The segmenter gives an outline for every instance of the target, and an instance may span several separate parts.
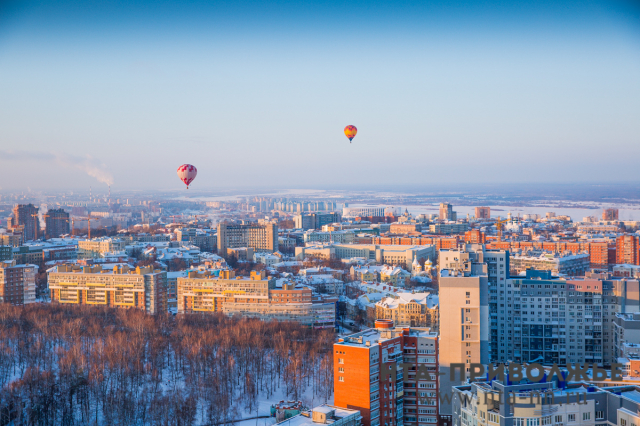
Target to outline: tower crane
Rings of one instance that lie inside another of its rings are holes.
[[[87,237],[90,241],[91,237],[91,221],[92,217],[90,214],[86,217],[72,217],[72,229],[71,231],[73,237],[75,228],[74,224],[75,220],[87,220],[88,222],[88,233]]]
[[[499,220],[502,218],[498,217],[495,223],[496,228],[498,233],[498,241],[502,241],[502,233],[503,225],[509,221],[505,220]]]

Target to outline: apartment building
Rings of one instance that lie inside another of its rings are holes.
[[[512,251],[510,255],[510,263],[511,273],[516,275],[524,272],[528,269],[543,270],[551,271],[555,275],[560,274],[574,276],[582,276],[590,268],[590,255],[587,253],[579,253],[575,254],[567,253],[536,252],[520,253]]]
[[[640,311],[633,313],[618,313],[614,316],[612,325],[613,343],[614,348],[613,355],[618,358],[618,363],[621,359],[625,359],[625,364],[629,364],[627,370],[630,376],[635,377],[640,377]]]
[[[437,223],[429,225],[429,232],[433,234],[445,235],[454,234],[458,234],[465,233],[469,227],[467,223]]]
[[[51,209],[44,215],[45,219],[45,225],[46,227],[45,232],[46,238],[56,238],[62,235],[70,233],[70,229],[71,223],[69,214],[62,209]]]
[[[621,235],[616,240],[616,263],[621,264],[640,265],[640,256],[638,248],[639,242],[638,236],[632,235]]]
[[[538,362],[542,364],[561,364],[572,363],[608,365],[616,361],[614,317],[618,313],[631,313],[640,311],[639,280],[612,277],[601,274],[588,273],[585,277],[570,279],[561,279],[552,276],[550,271],[527,270],[526,276],[507,279],[504,285],[499,281],[494,294],[492,284],[483,285],[483,273],[459,272],[442,269],[440,278],[441,350],[441,369],[446,369],[451,359],[457,362],[483,362],[484,354],[476,355],[474,346],[475,334],[466,332],[467,328],[473,331],[476,326],[480,329],[480,351],[485,337],[481,330],[490,330],[489,340],[485,350],[491,354],[488,358],[491,362]],[[484,309],[484,299],[488,299],[488,314],[467,317],[468,313],[473,314],[478,303],[473,297],[479,293],[480,310]],[[441,254],[442,268],[448,266],[446,257]],[[471,299],[464,304],[458,301],[463,298]],[[468,262],[465,258],[459,259],[464,265]],[[461,337],[459,326],[465,327]],[[464,341],[469,333],[471,341]],[[489,328],[484,324],[489,319]]]
[[[14,229],[20,229],[23,237],[23,241],[36,240],[40,235],[40,223],[38,215],[39,209],[32,204],[28,204],[24,205],[20,204],[13,207],[13,217],[11,218],[9,228]]]
[[[23,237],[22,233],[12,233],[8,234],[0,234],[0,245],[5,246],[18,247],[23,244]]]
[[[438,331],[438,295],[429,293],[416,293],[403,292],[397,293],[396,297],[387,297],[376,303],[376,318],[392,320],[398,326],[421,327],[427,327],[434,331]]]
[[[38,267],[36,265],[24,264],[16,264],[15,260],[7,260],[0,262],[0,303],[8,303],[14,305],[23,305],[36,302],[36,286],[35,279]]]
[[[446,389],[462,383],[450,379],[451,364],[487,363],[499,359],[499,345],[506,345],[506,329],[510,320],[506,313],[498,309],[498,305],[504,302],[507,291],[507,282],[509,275],[509,252],[502,250],[487,250],[483,245],[465,245],[463,250],[441,250],[439,258],[440,364],[442,389]],[[451,404],[445,401],[440,407],[440,415],[450,418],[452,411]],[[469,377],[470,371],[467,366],[462,382]]]
[[[438,344],[438,335],[427,328],[396,328],[391,320],[376,320],[376,328],[364,331],[339,339],[334,345],[334,405],[361,411],[363,426],[376,426],[380,425],[393,426],[421,426],[434,425],[438,423]]]
[[[118,264],[111,269],[103,269],[101,265],[85,266],[70,264],[62,264],[50,269],[48,273],[48,278],[51,301],[61,303],[100,305],[127,308],[138,308],[152,314],[168,312],[167,297],[167,273],[147,267],[133,269],[126,265]]]
[[[33,264],[40,265],[44,260],[44,251],[42,246],[38,245],[24,245],[13,249],[13,260],[15,260],[17,264]]]
[[[340,222],[342,217],[341,213],[333,212],[328,213],[317,213],[303,214],[294,216],[294,225],[296,229],[310,230],[317,229],[322,229],[323,226],[333,223]]]
[[[473,229],[466,232],[465,231],[464,238],[464,242],[467,244],[482,244],[486,243],[486,237],[485,233],[477,229]]]
[[[602,219],[604,221],[617,221],[619,218],[619,213],[618,209],[614,208],[608,208],[603,210]]]
[[[439,210],[439,219],[442,220],[455,221],[457,220],[457,216],[456,212],[453,211],[453,207],[451,204],[447,203],[440,203]]]
[[[475,215],[476,219],[490,219],[491,215],[490,213],[491,211],[490,207],[486,206],[483,206],[479,207],[475,207]]]
[[[555,375],[550,378],[546,378],[539,383],[532,383],[526,380],[518,383],[505,383],[499,380],[485,381],[483,380],[453,388],[454,419],[452,424],[459,426],[492,425],[499,426],[579,426],[606,426],[610,425],[629,426],[640,425],[640,387],[633,384],[621,384],[617,386],[600,386],[600,383],[577,382],[560,382]]]
[[[218,224],[217,237],[217,244],[218,254],[222,256],[227,255],[227,248],[234,248],[245,247],[253,249],[254,251],[271,252],[278,251],[278,230],[277,225],[272,223],[260,224],[253,223],[251,224],[229,224],[225,222]]]
[[[193,228],[180,228],[176,233],[177,241],[190,244],[198,247],[201,251],[212,252],[216,250],[217,246],[217,236],[213,232],[209,232]]]
[[[189,271],[187,277],[178,277],[177,282],[177,313],[220,312],[229,315],[239,315],[267,320],[296,321],[314,328],[335,328],[336,303],[314,302],[311,289],[307,287],[298,287],[294,284],[283,284],[282,288],[277,288],[275,279],[266,276],[265,271],[252,271],[250,277],[236,277],[234,271],[220,271],[218,276],[206,271]]]

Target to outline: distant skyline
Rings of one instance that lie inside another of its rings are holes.
[[[175,173],[178,166],[189,162],[199,168],[193,190],[225,190],[232,187],[323,188],[388,186],[508,182],[640,182],[640,11],[638,4],[630,1],[488,2],[297,1],[186,2],[114,1],[103,4],[64,1],[2,2],[0,8],[0,190],[100,188],[110,181],[114,190],[183,189]],[[358,126],[358,134],[351,145],[341,131],[348,123]]]

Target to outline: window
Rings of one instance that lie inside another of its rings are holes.
[[[583,421],[590,420],[590,412],[586,412],[584,413],[583,414]]]
[[[575,422],[576,420],[576,415],[574,414],[568,414],[568,422]]]
[[[596,419],[604,419],[604,411],[596,411],[595,415],[596,417]]]
[[[338,363],[340,364],[344,364],[344,359],[342,358],[338,358]]]
[[[554,422],[557,423],[561,423],[563,420],[563,416],[561,415],[556,415],[554,418]]]
[[[343,367],[339,367],[338,370],[339,372],[344,373],[344,368]]]
[[[344,382],[344,377],[343,376],[339,376],[339,382]]]

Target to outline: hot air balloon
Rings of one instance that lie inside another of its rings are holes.
[[[188,164],[184,164],[177,169],[178,177],[187,185],[187,189],[189,188],[189,184],[194,180],[197,174],[197,168],[192,165]]]
[[[356,127],[352,125],[349,125],[345,127],[344,132],[346,136],[350,141],[351,144],[352,139],[356,136],[357,132],[357,128]]]

